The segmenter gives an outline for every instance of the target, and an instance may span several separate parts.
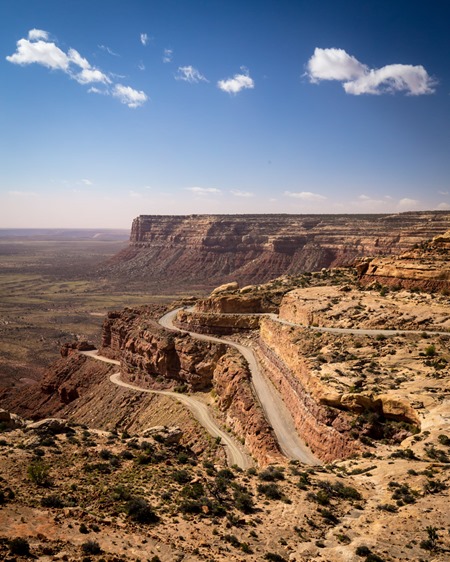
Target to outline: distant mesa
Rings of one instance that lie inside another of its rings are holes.
[[[100,269],[102,274],[131,282],[145,281],[151,289],[212,288],[235,280],[242,286],[266,281],[282,275],[316,271],[323,268],[353,265],[355,260],[365,256],[378,257],[398,254],[450,230],[450,211],[426,211],[383,215],[290,215],[286,214],[260,215],[197,215],[175,216],[142,215],[133,220],[129,246]]]

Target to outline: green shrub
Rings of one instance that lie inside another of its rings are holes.
[[[276,553],[269,552],[264,555],[264,559],[269,561],[272,562],[287,562],[286,558]]]
[[[280,480],[284,480],[284,476],[283,469],[280,467],[274,466],[270,466],[259,474],[259,479],[268,482],[272,482]]]
[[[262,484],[258,485],[257,489],[259,493],[264,495],[270,499],[277,500],[282,499],[283,495],[280,489],[277,484],[273,483],[268,483],[270,484]]]
[[[53,508],[63,508],[64,504],[60,497],[56,495],[48,495],[50,496],[43,497],[41,500],[41,505],[42,507]]]
[[[9,541],[9,547],[11,554],[22,556],[28,556],[30,553],[30,547],[28,542],[25,538],[18,537]]]
[[[254,508],[254,503],[252,498],[250,494],[246,492],[239,490],[235,490],[234,495],[234,504],[236,508],[246,514],[252,513]]]
[[[99,554],[103,551],[102,550],[98,542],[94,540],[88,540],[81,545],[82,551],[86,554],[90,554],[95,555]]]
[[[129,500],[126,506],[126,510],[129,517],[134,521],[140,523],[155,523],[159,521],[159,518],[144,498],[136,497]]]
[[[46,487],[50,485],[51,483],[49,476],[49,467],[42,461],[39,459],[31,462],[31,463],[28,467],[27,472],[29,479],[34,483],[39,486]]]

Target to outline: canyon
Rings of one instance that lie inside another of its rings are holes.
[[[445,213],[413,214],[428,218],[427,238],[406,231],[397,239],[400,255],[378,255],[372,239],[372,256],[355,261],[356,267],[345,267],[344,253],[334,255],[340,267],[288,274],[284,271],[272,280],[240,277],[218,266],[216,278],[225,283],[200,297],[182,297],[168,304],[134,306],[109,312],[103,322],[99,350],[113,365],[90,358],[85,352],[94,346],[82,340],[61,346],[61,357],[37,384],[1,390],[0,405],[17,416],[2,412],[0,418],[8,427],[0,446],[7,449],[8,484],[24,490],[16,500],[9,499],[0,522],[9,534],[25,532],[19,517],[40,521],[27,527],[35,549],[60,548],[50,537],[68,523],[64,552],[75,559],[82,539],[75,529],[82,522],[103,529],[106,538],[99,540],[108,562],[117,554],[155,560],[240,560],[327,561],[369,560],[404,561],[429,557],[443,562],[450,550],[448,509],[450,452],[449,379],[450,308],[448,301],[448,274],[449,228],[433,229],[447,219]],[[262,372],[289,410],[293,425],[321,463],[308,465],[284,456],[256,390],[248,362],[232,345],[243,346],[256,357]],[[178,401],[163,395],[146,394],[138,389],[175,392],[182,396],[189,395],[206,405],[219,424],[253,456],[256,466],[243,471],[236,466],[224,468],[226,457],[221,441],[213,438]],[[56,506],[46,510],[33,500],[32,483],[26,481],[26,464],[35,449],[50,464],[58,490],[81,507],[65,507],[63,520]],[[124,504],[117,510],[108,491],[114,490],[115,502],[124,501],[126,488],[151,500],[163,524],[146,527],[132,522]],[[133,236],[142,240],[124,252],[151,250],[163,233],[148,235],[149,222],[135,223]],[[36,426],[19,418],[63,418],[70,429],[67,437],[50,436],[38,427],[52,427],[50,420]],[[186,238],[170,239],[174,224],[186,218],[172,217],[165,257],[177,254],[183,266],[187,253],[172,250]],[[177,330],[161,320],[169,311]],[[108,528],[116,530],[116,544],[110,544]],[[112,373],[126,386],[122,387],[110,383]],[[0,492],[8,499],[8,488],[0,480]],[[190,248],[193,263],[198,263],[199,252]],[[188,273],[195,265],[185,267],[188,281],[199,281]],[[345,259],[356,260],[357,254],[350,248]],[[71,488],[76,474],[79,490]],[[111,262],[124,264],[119,254]],[[0,541],[1,554],[7,547]]]

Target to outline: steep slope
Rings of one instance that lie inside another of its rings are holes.
[[[162,289],[213,286],[229,280],[236,280],[243,284],[261,282],[282,275],[352,264],[357,257],[387,255],[402,252],[450,228],[450,212],[430,211],[383,215],[239,215],[139,216],[133,222],[129,246],[101,270],[103,274],[137,282],[146,281],[150,287]]]

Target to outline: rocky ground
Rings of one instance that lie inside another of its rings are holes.
[[[443,562],[450,559],[450,514],[448,509],[450,476],[450,328],[447,288],[432,293],[373,282],[363,286],[355,271],[340,269],[280,278],[266,284],[240,288],[234,283],[199,301],[188,320],[207,330],[237,328],[233,337],[253,345],[274,383],[278,385],[306,438],[326,462],[320,466],[307,466],[291,460],[244,470],[226,466],[221,442],[213,440],[181,405],[166,397],[146,395],[111,385],[109,375],[117,368],[80,355],[77,346],[65,346],[62,359],[50,368],[39,385],[0,395],[1,404],[27,418],[58,416],[69,421],[28,422],[0,410],[0,558],[12,562],[33,558],[45,561],[225,561],[397,562],[410,560]],[[110,314],[103,327],[104,352],[121,361],[124,376],[147,385],[179,386],[182,392],[195,387],[191,379],[202,362],[204,400],[234,422],[235,435],[245,441],[244,411],[256,405],[247,391],[244,398],[237,391],[249,385],[244,365],[226,353],[217,358],[213,344],[192,342],[186,334],[175,336],[154,322],[163,309],[147,306]],[[328,333],[319,328],[417,330],[410,334]],[[242,310],[257,319],[249,332],[233,324]],[[279,320],[261,315],[265,312],[278,313]],[[393,280],[400,270],[390,269]]]
[[[348,561],[447,560],[450,553],[448,509],[449,459],[449,437],[426,432],[412,438],[400,448],[383,447],[361,457],[321,467],[305,467],[295,463],[244,472],[218,464],[212,451],[198,455],[179,443],[181,430],[160,428],[150,433],[132,434],[102,431],[58,423],[43,422],[5,431],[1,437],[2,475],[0,482],[0,557],[9,561],[27,559],[81,561],[96,560],[117,561],[272,560]]]

